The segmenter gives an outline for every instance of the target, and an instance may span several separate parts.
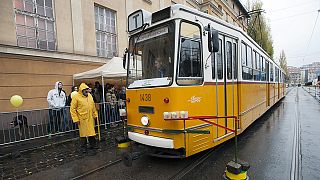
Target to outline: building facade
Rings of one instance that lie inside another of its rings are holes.
[[[242,28],[247,32],[247,9],[237,0],[112,0],[108,1],[104,0],[1,0],[0,13],[0,77],[1,81],[0,90],[2,92],[0,96],[0,112],[5,112],[14,110],[10,105],[9,100],[12,95],[19,94],[24,98],[24,105],[20,108],[25,109],[35,109],[47,107],[46,95],[49,90],[53,88],[56,81],[62,81],[66,92],[70,93],[71,87],[73,82],[72,77],[73,74],[96,68],[105,63],[114,56],[121,56],[128,43],[127,26],[127,16],[132,12],[138,9],[144,9],[148,11],[153,12],[173,4],[183,4],[215,16]]]
[[[296,85],[300,83],[301,83],[301,79],[300,68],[295,67],[291,66],[288,66],[289,80],[289,81],[292,85]]]

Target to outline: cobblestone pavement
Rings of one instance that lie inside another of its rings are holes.
[[[78,138],[74,138],[74,139],[67,141],[57,143],[53,144],[47,144],[46,146],[38,148],[21,153],[21,157],[15,158],[7,157],[0,159],[0,174],[2,179],[18,179],[46,170],[60,166],[68,162],[73,161],[84,158],[85,155],[80,152],[79,147],[79,143]],[[115,137],[123,134],[123,126],[119,125],[118,127],[110,128],[101,130],[102,134],[101,139],[99,146],[98,152],[106,151],[112,148],[116,145],[114,138]],[[32,143],[32,141],[29,142]]]

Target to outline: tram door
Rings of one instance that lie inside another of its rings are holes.
[[[265,61],[266,65],[265,63],[266,75],[266,83],[267,81],[266,86],[266,97],[267,107],[271,106],[270,105],[270,85],[269,70],[270,72],[269,68],[269,64],[267,60]]]
[[[237,47],[237,42],[234,38],[225,37],[224,40],[225,52],[224,65],[225,63],[224,74],[224,92],[225,110],[225,116],[231,116],[238,115],[238,111],[237,103],[238,105],[237,78],[238,80],[237,73],[238,66],[237,55],[238,50],[237,52],[238,45]],[[231,129],[235,129],[234,124],[235,126],[234,119],[230,118],[229,119],[225,119],[226,126]],[[225,129],[225,133],[231,133],[226,130]]]

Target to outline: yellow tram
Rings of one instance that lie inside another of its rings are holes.
[[[149,148],[154,155],[169,157],[187,157],[220,144],[235,136],[235,129],[239,134],[276,103],[285,96],[284,74],[280,67],[240,28],[227,23],[217,18],[182,5],[173,5],[154,13],[140,10],[128,15],[128,30],[130,34],[129,47],[124,60],[128,74],[127,79],[127,111],[128,137],[132,140]],[[234,120],[232,116],[239,120],[236,129]]]

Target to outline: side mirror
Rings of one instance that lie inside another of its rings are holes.
[[[123,68],[126,69],[126,66],[127,62],[126,64],[127,60],[128,50],[127,47],[123,56]]]
[[[218,31],[214,29],[212,29],[210,28],[208,32],[208,46],[209,52],[218,52],[219,50],[219,44]]]

